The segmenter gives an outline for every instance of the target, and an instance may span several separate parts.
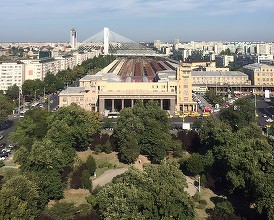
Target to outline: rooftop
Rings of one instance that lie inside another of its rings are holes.
[[[65,95],[79,93],[84,93],[86,92],[85,87],[70,87],[66,88],[67,89],[61,91],[60,94],[61,95]]]
[[[247,76],[246,74],[238,71],[193,71],[191,72],[192,76],[202,76],[200,77],[205,76]]]

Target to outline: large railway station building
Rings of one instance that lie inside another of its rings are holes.
[[[99,112],[104,115],[106,111],[111,112],[118,112],[122,109],[128,107],[132,107],[137,100],[141,100],[146,103],[149,99],[157,101],[163,110],[167,110],[172,115],[186,111],[197,111],[197,103],[192,98],[192,92],[194,87],[203,80],[210,84],[217,83],[214,81],[223,82],[228,82],[236,84],[241,83],[250,84],[248,76],[242,73],[229,72],[217,74],[216,72],[193,72],[190,65],[179,63],[174,63],[160,58],[156,59],[155,58],[118,58],[108,66],[94,75],[87,75],[79,80],[79,87],[68,87],[59,94],[59,107],[67,106],[74,102],[87,110]],[[231,77],[234,81],[230,81]]]

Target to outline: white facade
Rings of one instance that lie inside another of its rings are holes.
[[[75,28],[71,29],[70,34],[70,44],[72,49],[76,49],[77,45],[77,33],[75,29],[73,29]]]
[[[0,64],[0,90],[2,90],[5,92],[8,88],[9,87],[15,84],[20,87],[21,86],[22,86],[24,79],[24,64],[20,64],[16,62],[3,62],[1,63]]]
[[[39,60],[31,60],[33,61],[24,64],[24,71],[25,75],[24,76],[24,80],[33,80],[38,79],[43,80],[44,76],[43,75],[43,69],[42,65]]]
[[[257,55],[256,59],[256,63],[259,63],[264,60],[273,60],[273,55]]]

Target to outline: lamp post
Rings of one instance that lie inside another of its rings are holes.
[[[21,91],[22,87],[17,87],[19,88],[18,95],[18,116],[20,116],[20,109],[21,101],[20,103],[21,95]]]
[[[198,178],[198,191],[200,194],[201,189],[200,184],[200,175]]]
[[[257,105],[256,104],[256,92],[254,88],[253,93],[254,91],[255,103],[254,101],[255,109],[255,113],[254,111],[255,115],[255,119],[257,115],[256,110]]]

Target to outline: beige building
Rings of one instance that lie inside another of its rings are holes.
[[[250,64],[243,67],[243,71],[248,75],[250,80],[251,80],[252,85],[256,85],[267,86],[267,85],[272,86],[274,85],[274,66],[272,66],[264,64],[254,63],[255,64]]]
[[[87,110],[97,111],[104,115],[107,112],[118,112],[122,109],[128,107],[132,107],[137,100],[142,100],[146,103],[149,99],[157,101],[163,110],[169,111],[172,115],[178,112],[193,111],[197,111],[197,103],[192,100],[192,91],[206,91],[208,86],[237,85],[242,86],[251,84],[247,75],[241,72],[235,71],[192,71],[192,64],[187,64],[177,65],[176,70],[165,70],[157,72],[158,81],[150,81],[147,77],[143,76],[141,81],[136,81],[130,76],[123,79],[116,70],[124,60],[119,62],[116,60],[95,75],[87,75],[80,80],[78,88],[69,88],[63,91],[59,95],[59,107],[67,106],[72,103],[76,103]]]
[[[76,88],[69,88],[63,91],[59,95],[59,107],[67,106],[72,103],[76,103],[87,110],[97,111],[104,115],[106,111],[117,112],[126,107],[132,107],[137,100],[143,100],[143,102],[148,102],[148,100],[154,100],[158,102],[162,109],[169,111],[173,116],[176,111],[188,111],[197,110],[197,103],[192,101],[192,84],[191,69],[188,67],[179,67],[177,70],[177,77],[173,80],[160,80],[157,82],[152,82],[144,80],[141,82],[121,81],[121,77],[113,73],[104,73],[100,72],[94,76],[88,75],[84,77],[80,80],[80,87]]]
[[[248,80],[248,75],[238,71],[223,71],[225,72],[219,71],[192,71],[193,85],[199,84],[212,85],[250,85],[251,83],[249,79]]]

